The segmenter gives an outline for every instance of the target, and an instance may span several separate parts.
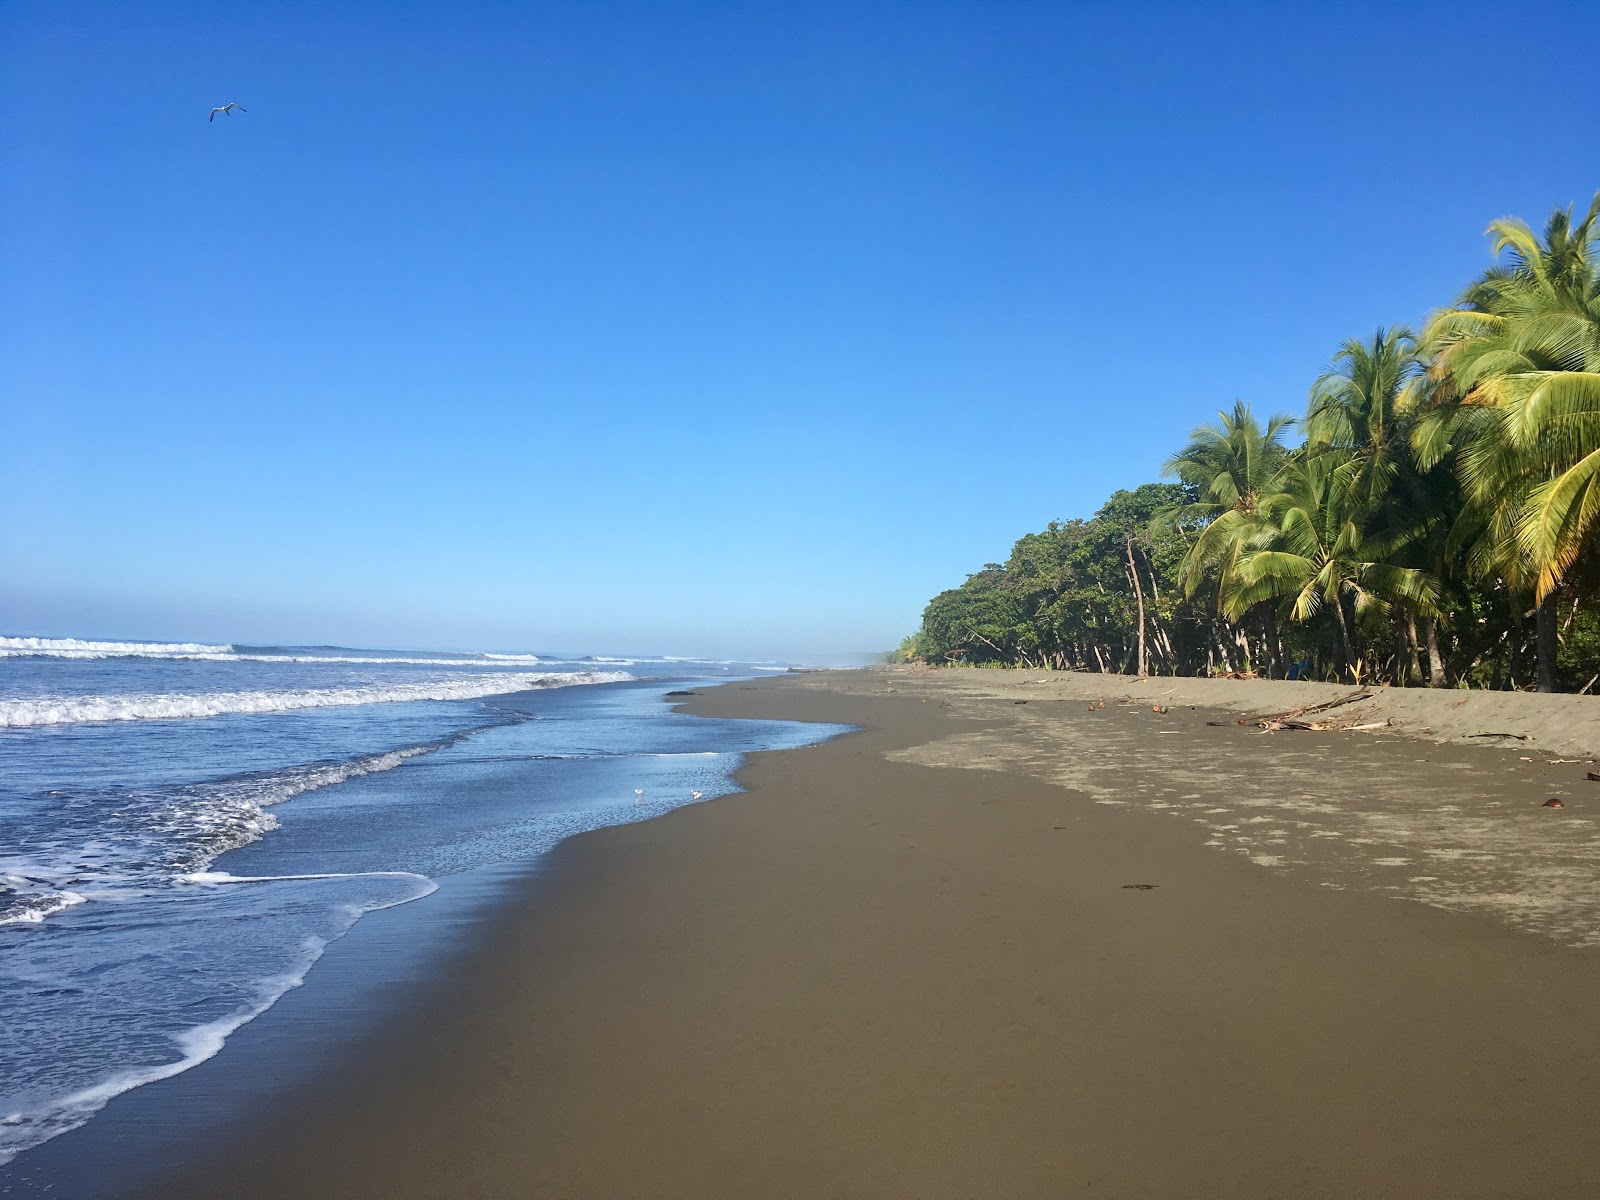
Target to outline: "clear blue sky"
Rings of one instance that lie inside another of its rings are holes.
[[[11,3],[0,6],[0,632],[454,647],[547,647],[821,658],[890,646],[914,628],[924,601],[1052,518],[1089,515],[1112,489],[1150,480],[1190,428],[1235,399],[1293,412],[1340,339],[1423,316],[1487,263],[1486,222],[1509,212],[1535,221],[1600,187],[1599,5],[690,4]],[[207,109],[230,100],[250,111],[207,123]]]

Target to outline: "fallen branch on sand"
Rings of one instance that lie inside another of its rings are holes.
[[[1372,697],[1375,693],[1365,690],[1359,690],[1339,698],[1319,704],[1306,706],[1266,715],[1256,718],[1257,722],[1292,720],[1306,715],[1325,711]],[[1243,725],[1249,722],[1241,721]]]
[[[1392,727],[1393,723],[1392,719],[1352,724],[1347,724],[1331,721],[1272,720],[1263,719],[1258,722],[1263,732],[1275,732],[1283,730],[1318,731],[1366,731]]]
[[[1476,738],[1493,737],[1506,738],[1510,738],[1518,740],[1528,740],[1528,735],[1524,735],[1506,732],[1482,732],[1466,735],[1467,737]]]

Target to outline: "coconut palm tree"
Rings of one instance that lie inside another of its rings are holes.
[[[1312,452],[1334,450],[1342,456],[1331,482],[1369,536],[1379,535],[1404,553],[1396,564],[1418,568],[1437,578],[1445,567],[1445,531],[1453,508],[1448,502],[1454,490],[1421,469],[1412,445],[1413,410],[1406,401],[1424,366],[1412,330],[1401,325],[1387,330],[1380,326],[1369,340],[1350,339],[1343,344],[1327,371],[1313,384],[1305,427]],[[1431,610],[1418,611],[1398,600],[1395,616],[1400,665],[1409,657],[1412,676],[1421,679],[1416,619],[1422,617],[1429,649],[1430,681],[1437,686],[1444,682]]]
[[[1191,597],[1207,582],[1217,589],[1217,607],[1220,612],[1239,554],[1258,526],[1263,498],[1269,495],[1289,456],[1280,438],[1296,422],[1285,414],[1273,414],[1263,429],[1247,403],[1237,400],[1231,412],[1218,411],[1218,422],[1194,428],[1185,447],[1164,464],[1161,473],[1190,487],[1198,498],[1191,503],[1161,512],[1158,521],[1170,528],[1201,530],[1179,565],[1178,584]],[[1283,658],[1275,617],[1269,605],[1261,613],[1262,632],[1271,658]]]
[[[1499,573],[1512,588],[1535,593],[1539,691],[1553,690],[1557,644],[1555,594],[1569,568],[1590,543],[1600,512],[1600,252],[1600,196],[1598,192],[1584,217],[1574,225],[1570,208],[1553,213],[1541,239],[1523,221],[1507,218],[1490,224],[1499,263],[1477,279],[1453,308],[1434,315],[1423,337],[1433,362],[1415,394],[1432,411],[1416,427],[1416,446],[1423,462],[1454,449],[1479,533],[1469,552],[1469,563],[1478,574]]]
[[[1218,422],[1193,429],[1186,447],[1163,464],[1162,476],[1178,479],[1195,491],[1199,499],[1163,514],[1163,519],[1187,528],[1203,527],[1180,569],[1180,583],[1191,596],[1211,568],[1221,565],[1223,578],[1236,557],[1243,532],[1258,515],[1260,504],[1289,457],[1280,439],[1295,421],[1284,413],[1271,416],[1263,430],[1247,403],[1238,400],[1230,413],[1218,410]]]
[[[1241,549],[1224,600],[1224,610],[1234,618],[1258,602],[1288,599],[1292,618],[1307,622],[1326,607],[1333,618],[1343,667],[1352,666],[1357,656],[1347,599],[1356,618],[1373,611],[1384,612],[1397,601],[1416,611],[1433,611],[1439,593],[1431,573],[1396,562],[1412,535],[1410,531],[1372,531],[1363,521],[1367,513],[1359,495],[1350,487],[1349,454],[1338,449],[1311,445],[1296,455],[1282,479],[1282,488],[1268,498],[1246,543]]]

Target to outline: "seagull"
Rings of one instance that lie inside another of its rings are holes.
[[[634,793],[636,798],[635,801],[636,804],[641,803],[644,795],[644,789],[635,788]]]
[[[702,798],[702,792],[692,790],[691,795],[692,799],[697,800]]]
[[[213,107],[208,118],[208,122],[213,121],[217,114],[230,115],[232,110],[236,110],[243,112],[248,111],[235,102],[231,102],[226,105],[219,107]]]

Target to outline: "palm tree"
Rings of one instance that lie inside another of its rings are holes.
[[[1480,532],[1469,559],[1479,574],[1496,571],[1512,588],[1535,593],[1539,691],[1553,691],[1557,644],[1555,595],[1566,573],[1587,546],[1600,514],[1600,276],[1595,245],[1600,238],[1600,196],[1598,192],[1584,217],[1574,226],[1570,209],[1556,211],[1547,222],[1542,241],[1523,221],[1507,218],[1491,223],[1495,254],[1504,259],[1474,282],[1454,307],[1433,316],[1423,338],[1434,358],[1424,385],[1416,393],[1431,405],[1432,419],[1418,423],[1417,445],[1424,460],[1454,448]]]
[[[1179,565],[1178,584],[1191,597],[1208,579],[1216,584],[1219,612],[1241,550],[1259,524],[1261,505],[1289,457],[1280,438],[1296,422],[1285,414],[1272,415],[1263,429],[1247,403],[1237,400],[1231,412],[1218,411],[1218,422],[1194,428],[1185,447],[1162,466],[1164,477],[1176,477],[1199,497],[1191,503],[1163,512],[1158,519],[1169,527],[1201,530]],[[1275,619],[1269,606],[1262,613],[1263,631],[1271,657],[1282,659]]]
[[[1360,496],[1350,488],[1349,455],[1340,450],[1311,445],[1296,455],[1283,480],[1283,489],[1267,499],[1252,535],[1240,552],[1225,599],[1225,611],[1232,617],[1263,601],[1291,599],[1290,614],[1296,621],[1309,621],[1326,606],[1333,618],[1343,666],[1350,667],[1358,656],[1345,601],[1351,601],[1356,618],[1370,611],[1385,612],[1394,601],[1422,611],[1431,611],[1437,602],[1437,583],[1429,572],[1397,564],[1393,559],[1406,547],[1410,532],[1371,532],[1364,524]]]
[[[1273,415],[1263,430],[1247,403],[1237,400],[1231,413],[1218,410],[1218,422],[1194,428],[1185,447],[1162,466],[1163,477],[1176,478],[1193,490],[1198,499],[1162,514],[1163,521],[1185,528],[1201,527],[1201,533],[1181,564],[1179,582],[1191,596],[1210,568],[1223,564],[1223,577],[1237,553],[1239,532],[1257,516],[1261,501],[1289,456],[1280,439],[1295,419],[1283,414]]]
[[[1342,456],[1331,482],[1369,536],[1377,532],[1405,554],[1399,563],[1439,576],[1445,559],[1442,529],[1449,516],[1448,491],[1421,469],[1412,448],[1413,415],[1405,402],[1424,368],[1415,337],[1408,327],[1386,329],[1380,326],[1369,340],[1348,339],[1312,388],[1306,428],[1311,451],[1336,451]],[[1395,616],[1401,663],[1409,656],[1413,678],[1420,676],[1416,617],[1422,616],[1429,648],[1430,682],[1439,687],[1444,681],[1431,608],[1419,611],[1400,601]]]

